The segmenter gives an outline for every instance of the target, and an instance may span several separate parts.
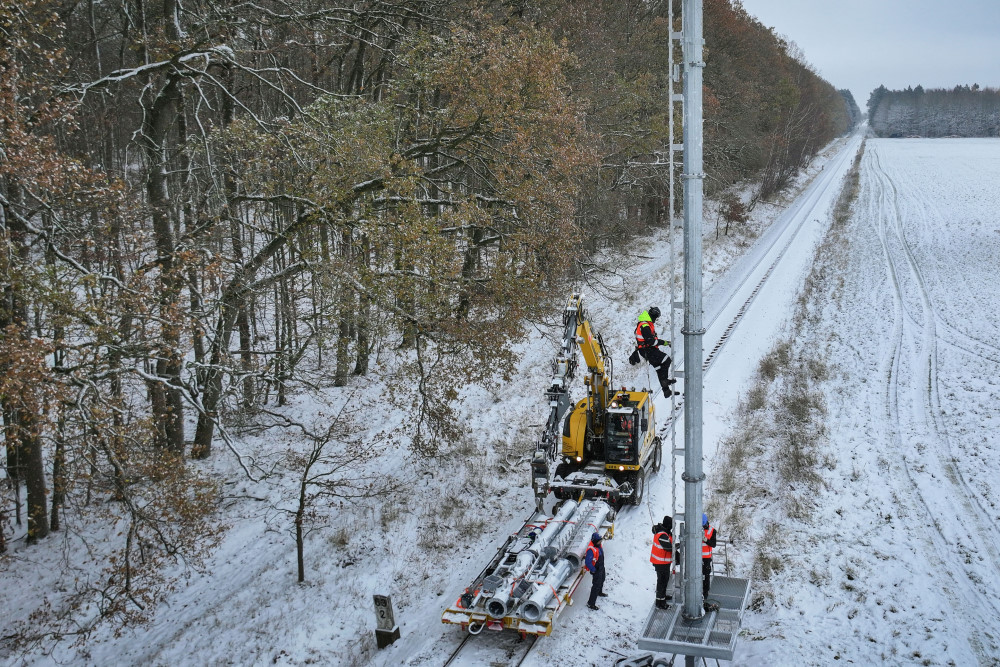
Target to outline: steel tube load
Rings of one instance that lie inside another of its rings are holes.
[[[532,546],[538,545],[537,553],[541,553],[541,549],[551,544],[567,524],[569,520],[576,512],[579,505],[576,501],[566,501],[539,536]]]
[[[575,568],[581,567],[584,562],[585,554],[593,533],[598,532],[612,510],[605,502],[591,502],[587,508],[588,512],[586,519],[577,523],[577,529],[574,534],[571,542],[566,551],[565,558],[571,561]]]
[[[588,518],[591,511],[592,501],[583,501],[578,504],[566,521],[565,528],[558,533],[541,551],[541,555],[551,561],[556,560],[565,549],[567,545],[572,543],[579,530],[588,523]]]
[[[567,501],[550,521],[534,541],[517,555],[515,562],[510,568],[503,581],[494,594],[486,603],[487,614],[494,618],[501,618],[507,615],[511,610],[511,597],[515,582],[526,573],[535,565],[542,550],[554,541],[568,524],[568,520],[577,512],[578,504],[574,501]]]
[[[537,554],[526,548],[518,555],[514,565],[494,594],[486,603],[486,611],[492,618],[502,618],[507,614],[514,582],[526,573],[537,560]]]
[[[541,582],[537,583],[535,591],[529,599],[521,608],[521,617],[530,622],[538,621],[541,617],[545,608],[568,577],[575,569],[568,559],[561,559],[555,564],[550,566],[549,575]]]

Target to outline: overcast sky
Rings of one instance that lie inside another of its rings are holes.
[[[1000,88],[1000,0],[741,0],[745,9],[777,34],[798,45],[817,72],[838,89],[849,88],[863,113],[870,93],[882,83],[889,89],[903,89],[920,84],[925,88],[952,88],[958,84],[978,84],[982,87]]]

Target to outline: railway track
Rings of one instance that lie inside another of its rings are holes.
[[[760,254],[755,263],[747,267],[745,275],[749,276],[756,273],[769,254],[780,245],[780,249],[760,277],[748,288],[748,281],[739,282],[723,288],[721,297],[716,299],[717,303],[714,315],[710,316],[707,329],[714,329],[717,320],[733,300],[745,294],[743,302],[716,341],[707,341],[711,348],[702,363],[702,372],[707,373],[758,296],[764,286],[772,276],[803,227],[813,218],[812,211],[818,201],[822,201],[829,189],[840,186],[840,181],[836,179],[826,179],[808,193],[802,212],[789,220],[776,236],[772,237],[770,250]],[[683,396],[675,403],[671,412],[658,432],[661,436],[667,433],[673,426],[674,421],[682,414],[684,400]],[[853,160],[856,150],[843,150],[830,167],[830,172],[838,172],[846,162]]]
[[[449,656],[443,667],[471,667],[478,665],[502,664],[512,667],[519,667],[527,658],[538,639],[537,635],[528,635],[524,638],[512,633],[501,632],[485,635],[467,633],[462,640]]]

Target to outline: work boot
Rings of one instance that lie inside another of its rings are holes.
[[[660,609],[667,609],[668,605],[666,601],[664,600],[657,600],[655,604],[656,607]]]
[[[588,602],[587,606],[589,609],[594,610],[599,610],[599,607],[595,604],[589,604]]]
[[[597,593],[598,597],[608,597],[608,594],[603,592]]]

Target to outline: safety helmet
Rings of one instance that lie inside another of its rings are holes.
[[[704,527],[707,527],[709,524],[707,514],[703,513],[702,518],[702,522]]]
[[[655,306],[648,309],[648,313],[650,317],[653,321],[657,320],[661,313],[660,309]]]

